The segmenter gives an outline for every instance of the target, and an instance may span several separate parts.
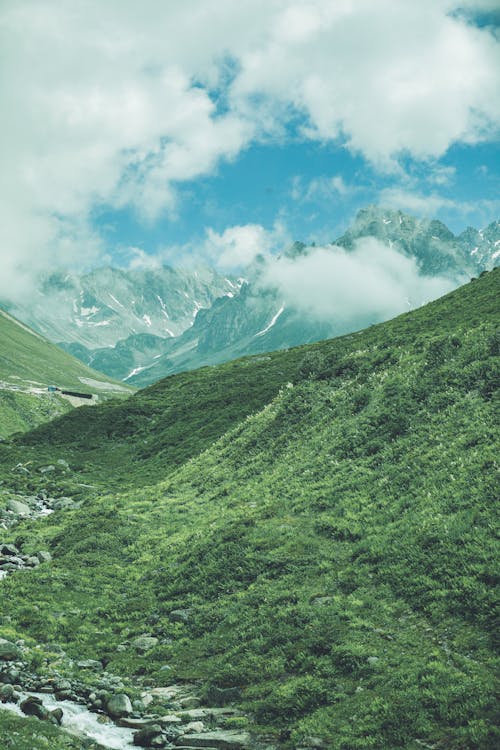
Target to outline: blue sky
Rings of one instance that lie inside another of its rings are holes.
[[[457,234],[469,224],[479,228],[500,217],[500,56],[497,0],[337,0],[197,0],[171,1],[98,0],[4,0],[0,12],[4,75],[0,88],[0,105],[4,116],[2,137],[0,296],[25,295],[41,275],[55,269],[155,262],[185,263],[195,256],[217,265],[221,259],[243,264],[261,249],[273,252],[296,239],[323,244],[339,236],[362,206],[373,203],[443,220]]]
[[[227,226],[258,224],[271,231],[277,220],[286,225],[290,238],[317,244],[335,241],[351,223],[359,209],[369,204],[378,204],[441,220],[457,235],[469,225],[481,228],[499,217],[500,178],[497,166],[500,162],[499,143],[451,147],[446,156],[429,166],[410,160],[406,161],[407,176],[379,174],[363,157],[352,155],[342,146],[294,142],[253,146],[231,163],[220,165],[216,174],[183,184],[180,188],[179,208],[174,217],[167,215],[154,222],[144,222],[137,212],[99,207],[92,222],[105,238],[108,246],[116,248],[114,256],[125,263],[130,245],[141,248],[153,255],[171,245],[174,249],[170,257],[175,262],[177,247],[202,242],[208,226],[221,234]]]

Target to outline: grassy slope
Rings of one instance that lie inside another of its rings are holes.
[[[201,428],[177,457],[185,462],[164,482],[119,494],[90,496],[83,511],[52,517],[42,524],[20,527],[14,536],[29,549],[50,545],[54,563],[2,582],[4,605],[18,631],[44,641],[60,640],[71,654],[110,658],[109,671],[145,673],[157,680],[199,679],[207,686],[238,687],[257,724],[274,732],[283,746],[295,747],[310,735],[321,736],[333,750],[417,748],[489,749],[497,743],[492,687],[495,664],[494,635],[494,474],[497,458],[494,387],[498,380],[498,270],[430,305],[359,334],[279,354],[284,385],[289,376],[284,363],[292,356],[296,387],[282,389],[270,404],[236,426],[199,456],[208,439]],[[115,651],[120,641],[147,630],[164,639],[146,658]],[[184,413],[183,431],[217,418],[223,426],[225,403],[222,391],[214,402]],[[156,387],[166,394],[192,376],[190,394],[198,374],[171,377]],[[187,624],[170,621],[169,612],[182,606],[192,609]],[[199,371],[200,384],[225,374],[229,366]],[[230,365],[252,382],[252,359]],[[53,440],[42,449],[62,456],[51,428],[40,432]],[[173,669],[166,675],[159,668],[167,662]],[[229,399],[230,419],[235,419],[234,403]],[[4,447],[10,459],[19,448]],[[63,418],[67,438],[71,419]]]
[[[70,404],[55,394],[29,392],[29,388],[43,390],[52,384],[64,389],[74,390],[85,393],[97,393],[103,396],[123,396],[127,393],[122,384],[116,383],[106,376],[89,368],[1,310],[0,311],[0,436],[4,437],[16,431],[30,429],[71,409]],[[94,380],[94,385],[83,383],[80,378],[87,378]]]

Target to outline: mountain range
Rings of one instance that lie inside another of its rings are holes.
[[[238,278],[222,275],[212,269],[183,270],[166,267],[129,270],[102,268],[85,275],[55,274],[47,278],[33,297],[10,308],[11,312],[86,364],[114,378],[141,387],[175,372],[223,362],[246,354],[261,353],[315,341],[362,328],[391,316],[380,310],[346,305],[341,315],[321,314],[300,305],[300,293],[286,297],[281,286],[279,265],[274,258],[259,256]],[[340,247],[353,257],[360,242],[371,239],[409,259],[424,282],[438,278],[447,281],[413,300],[400,293],[391,314],[417,306],[497,264],[500,256],[500,222],[494,222],[481,231],[469,227],[457,237],[440,221],[414,218],[402,212],[371,206],[359,212],[352,226],[325,250],[333,255]],[[296,267],[316,252],[317,248],[296,242],[280,256]]]

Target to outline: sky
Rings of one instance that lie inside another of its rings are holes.
[[[275,253],[295,240],[324,245],[342,234],[361,207],[373,203],[444,221],[456,234],[469,225],[479,228],[500,217],[500,11],[495,0],[240,0],[0,0],[0,106],[1,118],[0,227],[0,298],[15,299],[31,292],[40,274],[63,268],[88,268],[108,263],[135,267],[161,261],[181,265],[200,259],[226,269],[238,269],[261,251]]]

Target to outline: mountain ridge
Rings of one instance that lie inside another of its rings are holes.
[[[43,295],[33,304],[18,310],[18,315],[86,364],[133,385],[143,387],[169,374],[209,364],[215,364],[248,354],[264,352],[319,340],[362,328],[383,318],[379,312],[359,314],[354,310],[347,311],[346,319],[338,319],[301,309],[296,300],[283,300],[283,293],[265,276],[274,260],[261,256],[243,274],[246,280],[222,276],[213,270],[182,271],[166,267],[127,272],[122,269],[100,269],[80,278],[61,274],[45,282],[56,290],[52,306]],[[468,228],[457,237],[441,221],[415,218],[403,212],[371,205],[359,211],[351,227],[325,250],[333,253],[338,247],[352,254],[360,242],[370,238],[416,263],[416,270],[425,280],[439,276],[455,286],[498,263],[500,255],[500,222],[493,222],[483,230]],[[296,242],[278,257],[292,264],[299,263],[316,252],[316,247]],[[280,271],[278,266],[271,275],[278,283]],[[399,310],[403,311],[408,302],[401,297]],[[410,300],[410,305],[420,304],[420,300]]]

